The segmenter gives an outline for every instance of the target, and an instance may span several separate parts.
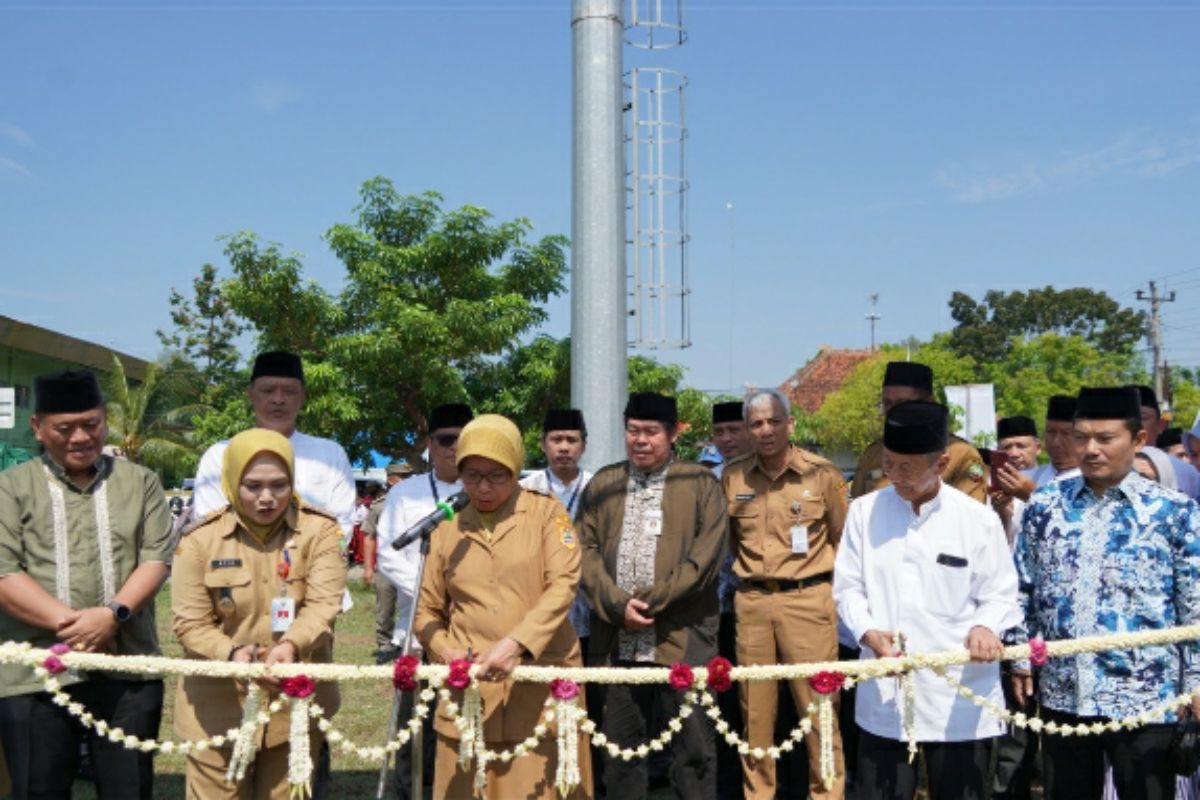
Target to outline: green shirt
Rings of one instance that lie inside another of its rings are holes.
[[[111,598],[105,596],[101,548],[96,509],[96,493],[104,486],[111,545],[111,577],[113,592],[118,591],[138,565],[150,562],[170,563],[172,552],[172,528],[170,515],[158,478],[144,467],[103,456],[97,464],[96,480],[84,490],[73,485],[61,467],[45,456],[0,472],[0,577],[25,572],[52,595],[59,596],[59,581],[64,575],[57,566],[52,483],[61,489],[66,535],[68,604],[75,610],[105,605]],[[154,602],[149,602],[121,626],[114,641],[119,655],[147,655],[160,653],[154,618]],[[0,610],[0,641],[28,642],[36,647],[48,647],[58,641],[55,632],[25,624]],[[0,665],[0,698],[42,690],[31,668],[14,665]],[[115,678],[134,679],[131,675],[112,674]],[[59,679],[65,684],[70,673],[64,673]]]

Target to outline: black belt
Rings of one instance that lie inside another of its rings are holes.
[[[770,592],[788,591],[808,588],[830,582],[832,578],[832,572],[827,572],[797,580],[779,579],[742,579],[740,586],[761,591]]]

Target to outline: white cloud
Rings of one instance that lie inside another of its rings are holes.
[[[30,176],[32,174],[30,170],[23,165],[13,160],[0,155],[0,172],[7,171],[11,171],[19,173],[26,176]]]
[[[254,81],[251,87],[252,100],[260,110],[266,113],[275,113],[297,101],[303,96],[300,89],[292,84],[280,81],[264,80]]]
[[[1150,178],[1161,177],[1200,163],[1200,134],[1177,133],[1160,134],[1143,130],[1127,133],[1106,144],[1062,153],[1055,157],[1041,160],[1027,160],[1016,166],[1002,169],[983,164],[969,166],[953,165],[940,169],[936,174],[937,182],[947,189],[956,201],[970,204],[1000,200],[1043,188],[1083,183],[1109,175],[1122,175]]]
[[[5,139],[22,147],[28,148],[32,148],[36,146],[34,139],[28,132],[13,124],[5,122],[0,122],[0,139]]]

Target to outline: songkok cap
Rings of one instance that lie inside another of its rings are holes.
[[[729,401],[714,404],[712,410],[712,424],[716,425],[724,423],[744,421],[743,408],[743,403],[738,401]]]
[[[1137,387],[1112,387],[1092,388],[1086,387],[1081,389],[1078,395],[1075,418],[1080,419],[1140,419],[1141,399]]]
[[[407,462],[394,462],[387,465],[385,472],[385,474],[389,476],[394,475],[400,475],[400,476],[412,474],[414,470]]]
[[[500,415],[484,414],[469,421],[463,429],[459,437],[456,455],[457,463],[460,467],[467,457],[478,456],[493,460],[508,468],[514,476],[519,475],[524,463],[525,452],[521,434],[517,426],[509,419]]]
[[[251,377],[251,384],[259,377],[274,377],[295,378],[303,383],[305,379],[303,371],[302,361],[298,355],[285,351],[269,351],[261,353],[256,357]]]
[[[553,431],[579,431],[585,439],[587,432],[583,414],[580,410],[571,408],[563,409],[549,409],[545,414],[542,428],[544,434]]]
[[[715,445],[710,444],[702,448],[699,454],[698,462],[702,464],[711,464],[716,465],[724,463],[723,457]]]
[[[467,404],[459,403],[449,403],[436,406],[430,411],[428,428],[430,432],[445,428],[462,428],[474,418],[473,412]]]
[[[905,386],[915,388],[929,394],[933,394],[933,373],[931,368],[925,365],[914,362],[893,361],[887,364],[883,381],[883,386]]]
[[[1153,408],[1158,412],[1159,406],[1157,396],[1155,391],[1152,387],[1145,385],[1130,385],[1124,388],[1134,389],[1138,392],[1140,406]]]
[[[1035,421],[1025,416],[1013,416],[1000,419],[997,424],[997,440],[1018,436],[1025,436],[1038,437]]]
[[[1161,449],[1165,449],[1173,446],[1182,444],[1182,429],[1177,427],[1169,427],[1160,434],[1156,443],[1156,446]]]
[[[1077,401],[1076,397],[1063,395],[1054,395],[1049,398],[1046,415],[1046,420],[1051,421],[1070,422],[1074,420]]]
[[[944,450],[948,443],[948,412],[945,406],[930,402],[916,401],[903,403],[892,408],[887,415],[884,428],[883,443],[887,450],[901,454],[927,454]]]
[[[89,370],[71,370],[39,376],[35,378],[35,414],[76,413],[93,410],[104,405],[103,397],[95,374]]]
[[[657,421],[673,427],[678,421],[677,403],[675,398],[652,392],[638,392],[630,395],[624,413],[625,420],[633,419],[649,421]]]

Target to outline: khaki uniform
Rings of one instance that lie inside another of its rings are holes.
[[[332,660],[332,626],[341,604],[346,570],[339,546],[343,534],[334,516],[307,506],[287,510],[285,527],[262,543],[242,527],[231,508],[209,515],[183,537],[175,555],[172,583],[173,629],[188,658],[227,661],[235,647],[256,644],[264,650],[283,640],[295,644],[301,662],[327,663]],[[254,771],[236,788],[223,780],[232,746],[188,755],[188,798],[287,798],[286,770],[289,710],[285,707],[260,729]],[[221,733],[240,724],[246,687],[228,679],[185,676],[179,680],[174,713],[175,734],[182,739],[193,740]],[[295,601],[295,618],[286,633],[271,633],[272,601],[284,592]],[[339,706],[337,685],[319,681],[313,698],[331,717]],[[314,725],[310,731],[314,754],[319,750],[322,737]],[[286,578],[279,576],[280,564],[289,562]]]
[[[837,660],[837,619],[830,578],[847,510],[843,477],[831,462],[794,446],[782,473],[774,479],[765,472],[756,454],[735,460],[724,469],[723,484],[728,503],[735,572],[740,580],[735,602],[737,625],[737,659],[740,666],[833,661]],[[750,746],[767,748],[773,743],[778,693],[775,681],[739,682],[743,714]],[[834,758],[836,779],[828,791],[820,778],[820,744],[816,730],[806,737],[811,797],[838,798],[844,797],[844,769],[836,713],[834,717]],[[776,789],[774,760],[742,756],[745,798],[774,798]],[[801,716],[816,697],[807,680],[790,681],[792,695]]]
[[[507,503],[494,513],[494,527],[489,534],[475,506],[469,506],[452,521],[444,522],[433,535],[419,595],[415,629],[426,652],[440,660],[448,649],[483,654],[507,636],[527,650],[523,664],[581,666],[579,642],[568,620],[568,611],[575,597],[580,573],[580,546],[566,511],[556,499],[517,487]],[[481,683],[485,739],[490,749],[508,748],[530,736],[543,711],[548,685],[510,681]],[[488,765],[488,797],[554,798],[555,737],[552,732],[533,753],[505,764]],[[458,729],[440,706],[433,725],[438,736],[434,797],[471,797],[474,767],[464,771],[457,764]],[[580,785],[574,797],[590,798],[592,785],[588,736],[579,734]]]
[[[952,435],[947,450],[950,460],[942,475],[943,482],[961,491],[982,503],[987,500],[987,489],[982,459],[976,448],[961,438]],[[859,460],[851,487],[850,498],[856,498],[891,484],[882,471],[883,444],[880,439],[868,446]]]

